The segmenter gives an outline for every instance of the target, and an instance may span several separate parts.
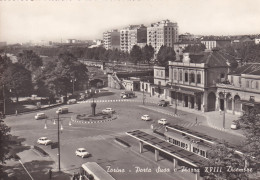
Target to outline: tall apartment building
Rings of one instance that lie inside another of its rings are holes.
[[[139,45],[140,47],[144,46],[147,42],[147,27],[146,27],[143,25],[129,25],[129,26],[121,30],[120,31],[120,47],[121,51],[128,52],[130,52],[133,46],[135,45]]]
[[[156,23],[152,23],[147,29],[147,44],[152,46],[153,47],[154,47],[156,53],[158,53],[159,50],[162,45],[165,45],[169,47],[173,47],[174,43],[178,42],[178,24],[175,22],[171,22],[168,20],[163,20],[161,21]]]
[[[111,49],[120,49],[120,32],[118,30],[114,29],[115,30],[111,30],[103,33],[103,36],[104,46],[106,50]]]

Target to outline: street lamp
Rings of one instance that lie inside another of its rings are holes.
[[[57,153],[58,157],[58,166],[59,172],[61,171],[60,164],[61,155],[60,152],[60,131],[64,130],[63,129],[62,123],[59,122],[62,121],[59,116],[60,113],[57,113],[57,130],[58,144],[58,155]],[[46,118],[45,123],[44,129],[47,129],[47,120]],[[54,119],[53,122],[54,125],[56,125],[56,121],[55,121],[56,119]],[[69,123],[70,127],[71,125],[71,120]]]
[[[72,95],[74,95],[74,84],[76,80],[76,78],[74,78],[69,81],[72,82],[73,87],[72,91]]]
[[[223,129],[225,129],[225,117],[226,105],[225,107],[226,101],[226,94],[230,93],[229,92],[225,92],[225,91],[224,89],[223,96],[224,94],[224,98],[223,111]]]
[[[144,84],[144,80],[142,83],[143,98],[143,106],[145,103],[145,98],[144,89],[145,85]]]

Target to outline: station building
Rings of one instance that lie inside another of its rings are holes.
[[[163,67],[154,67],[154,85],[152,86],[151,95],[153,96],[155,95],[169,100],[172,104],[177,103],[177,106],[181,106],[189,108],[198,110],[204,112],[217,110],[217,105],[216,98],[217,88],[216,84],[225,81],[228,75],[237,65],[235,59],[221,53],[217,51],[213,51],[209,52],[204,52],[200,54],[194,55],[190,55],[187,53],[183,53],[183,58],[178,61],[169,61],[169,67],[168,71]]]

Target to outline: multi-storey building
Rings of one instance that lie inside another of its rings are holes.
[[[217,51],[211,52],[205,52],[199,55],[190,55],[184,52],[182,61],[177,62],[173,62],[169,61],[169,78],[166,74],[164,68],[155,67],[154,78],[154,85],[151,91],[151,95],[155,95],[159,94],[159,96],[170,100],[172,104],[175,103],[179,106],[185,107],[202,111],[212,111],[216,110],[216,94],[217,90],[216,83],[226,80],[227,75],[231,70],[231,69],[237,65],[236,61],[232,57],[228,57],[224,55]]]
[[[248,112],[251,108],[256,107],[260,108],[260,85],[259,87],[260,81],[260,64],[254,63],[250,64],[247,64],[238,68],[234,71],[228,74],[228,81],[221,83],[217,83],[217,109],[224,110],[224,108],[227,112],[240,115],[244,112]]]
[[[211,50],[215,48],[221,48],[231,45],[231,39],[224,38],[210,37],[205,37],[201,39],[201,43],[205,45],[206,47],[206,49]]]
[[[129,26],[121,30],[120,31],[120,47],[121,51],[128,52],[130,52],[132,48],[134,45],[138,45],[142,47],[143,46],[146,44],[147,40],[147,27],[146,27],[143,25],[129,25]]]
[[[120,32],[117,32],[119,31],[115,29],[115,30],[108,31],[103,33],[103,36],[104,46],[106,50],[111,49],[120,49]]]
[[[156,23],[152,23],[147,29],[147,44],[152,46],[155,50],[155,53],[158,53],[159,50],[162,45],[168,46],[169,47],[173,47],[173,44],[177,42],[178,42],[178,27],[177,23],[168,21],[170,20],[164,20]]]

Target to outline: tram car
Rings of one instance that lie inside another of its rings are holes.
[[[210,144],[203,141],[190,136],[184,133],[179,133],[171,131],[168,131],[164,133],[167,142],[168,142],[185,150],[193,153],[200,156],[205,158],[208,159],[208,157],[207,152],[210,150],[211,146]]]

